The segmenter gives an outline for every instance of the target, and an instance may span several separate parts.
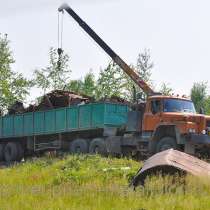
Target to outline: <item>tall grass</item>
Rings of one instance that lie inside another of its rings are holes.
[[[61,158],[44,158],[28,161],[24,163],[0,170],[0,209],[7,210],[28,210],[32,209],[55,210],[63,209],[76,210],[129,210],[176,209],[199,209],[201,210],[210,209],[210,179],[206,178],[198,178],[190,176],[184,177],[172,176],[160,177],[162,176],[150,177],[146,180],[145,188],[139,187],[134,193],[133,189],[128,187],[130,178],[137,172],[141,164],[135,161],[126,159],[105,158],[98,156],[82,155],[84,156],[68,156]]]

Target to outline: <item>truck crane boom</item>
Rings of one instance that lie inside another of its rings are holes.
[[[104,42],[88,24],[78,16],[76,12],[70,8],[68,4],[64,3],[58,9],[59,12],[61,12],[65,10],[83,29],[104,51],[112,58],[115,63],[119,65],[124,72],[144,91],[144,93],[148,95],[149,96],[154,95],[156,94],[148,84],[140,78],[136,72],[119,56]]]

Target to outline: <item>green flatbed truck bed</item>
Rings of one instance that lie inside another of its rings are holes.
[[[127,118],[127,113],[130,108],[126,105],[117,104],[111,103],[93,103],[91,104],[82,105],[44,111],[35,112],[16,115],[8,115],[0,118],[0,139],[17,138],[32,136],[53,134],[60,133],[64,133],[76,131],[89,130],[100,128],[109,127],[120,127],[126,124]]]

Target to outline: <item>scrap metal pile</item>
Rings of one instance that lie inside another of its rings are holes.
[[[93,100],[91,99],[93,98],[84,95],[78,94],[74,92],[68,91],[59,90],[55,90],[49,93],[48,93],[41,97],[38,103],[39,104],[33,104],[29,105],[27,108],[24,108],[23,103],[18,101],[10,107],[9,106],[8,113],[9,115],[14,114],[30,112],[41,111],[59,108],[65,107],[82,104],[86,104]]]
[[[8,108],[8,115],[19,114],[28,112],[32,112],[41,111],[59,108],[72,106],[86,104],[96,102],[94,98],[81,94],[76,93],[71,91],[58,90],[54,90],[49,93],[45,94],[44,96],[40,97],[38,104],[32,104],[25,108],[22,102],[16,101],[13,105]],[[98,102],[108,102],[119,103],[128,104],[130,103],[125,100],[118,97],[114,96],[113,97],[100,99]]]

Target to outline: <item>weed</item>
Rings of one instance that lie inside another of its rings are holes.
[[[24,163],[0,170],[0,209],[9,210],[28,210],[32,209],[55,210],[65,209],[76,210],[151,210],[168,210],[166,209],[175,210],[183,209],[202,210],[209,209],[210,205],[210,180],[207,178],[200,178],[189,176],[185,177],[181,177],[177,175],[163,177],[160,175],[146,178],[145,187],[138,187],[136,191],[128,187],[130,181],[141,165],[141,163],[128,159],[106,158],[98,156],[82,155],[68,156],[66,155],[60,158],[46,157],[28,161]]]

